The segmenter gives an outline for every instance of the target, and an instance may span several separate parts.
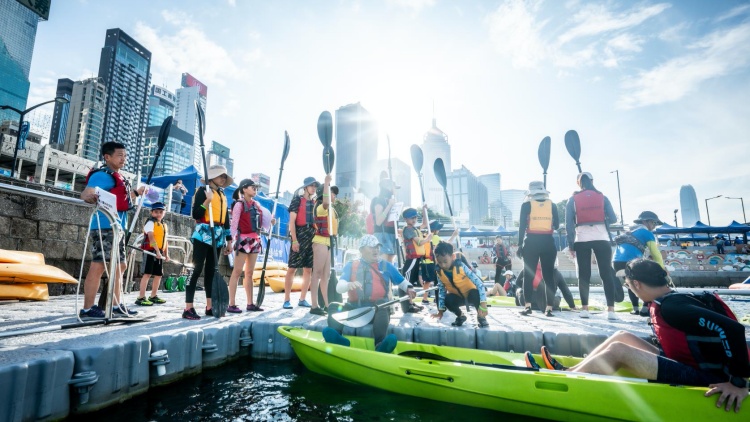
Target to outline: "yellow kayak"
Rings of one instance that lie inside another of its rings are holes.
[[[0,263],[32,264],[44,264],[45,262],[44,255],[40,253],[20,251],[8,250],[0,249]]]
[[[12,284],[0,284],[0,299],[5,300],[11,299],[24,300],[30,300],[45,301],[49,300],[47,284],[39,283],[14,283]]]
[[[77,284],[77,280],[72,277],[67,273],[53,266],[40,264],[31,264],[13,263],[15,264],[2,263],[0,266],[0,282],[11,283],[60,283]]]

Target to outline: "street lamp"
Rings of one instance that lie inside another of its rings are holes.
[[[674,212],[674,217],[675,227],[678,227],[677,216],[677,214],[679,210],[677,209],[675,209]]]
[[[710,217],[708,206],[708,201],[714,199],[721,197],[723,196],[721,195],[719,195],[717,196],[705,199],[706,208],[707,214],[708,225],[711,226]]]
[[[747,220],[745,214],[744,202],[743,198],[739,197],[724,197],[727,199],[739,199],[741,202],[743,214],[743,223],[747,223]]]
[[[624,218],[622,210],[622,205],[620,188],[619,175],[619,170],[615,170],[610,172],[610,174],[612,173],[616,173],[617,178],[618,196],[620,212],[621,225],[624,227]]]
[[[49,104],[55,102],[63,104],[69,103],[69,99],[62,97],[57,97],[52,100],[47,101],[36,105],[22,111],[15,108],[11,106],[5,105],[0,106],[0,110],[10,110],[14,111],[19,114],[18,132],[16,139],[16,144],[14,149],[13,162],[13,167],[11,171],[11,177],[15,177],[15,175],[17,164],[17,157],[20,144],[21,134],[23,123],[24,116],[35,109],[44,105]]]

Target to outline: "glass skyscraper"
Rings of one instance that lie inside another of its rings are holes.
[[[56,97],[61,97],[66,98],[69,102],[64,104],[57,102],[55,104],[51,129],[49,139],[49,143],[56,149],[62,150],[64,147],[67,123],[68,121],[70,106],[74,84],[73,80],[66,78],[58,79]]]
[[[0,105],[7,105],[22,111],[26,108],[29,90],[29,75],[38,23],[40,17],[34,12],[20,4],[17,0],[0,0]],[[4,120],[11,120],[18,121],[19,117],[17,113],[11,110],[0,110],[0,123]]]
[[[447,176],[452,172],[451,161],[451,147],[448,141],[448,136],[436,126],[436,119],[432,118],[432,127],[424,134],[422,148],[424,160],[422,170],[424,181],[425,200],[430,207],[443,214],[448,214],[448,208],[444,198],[443,188],[436,179],[434,171],[434,164],[437,158],[442,158]]]
[[[148,127],[157,126],[161,126],[164,120],[169,116],[174,116],[175,104],[176,96],[165,88],[154,85],[151,88],[151,93],[149,97],[148,110]]]
[[[178,127],[194,136],[193,149],[193,164],[201,175],[203,174],[202,154],[200,148],[197,116],[195,106],[197,100],[203,109],[205,115],[208,115],[207,106],[207,86],[188,73],[182,73],[181,88],[176,90],[176,106],[174,118],[175,123]]]
[[[359,102],[341,107],[335,113],[335,137],[335,181],[340,190],[341,197],[352,199],[354,193],[360,191],[375,195],[379,192],[376,168],[376,162],[378,147],[378,128],[377,123],[369,111],[362,107]]]
[[[65,140],[63,144],[51,144],[55,148],[63,150],[67,153],[77,155],[92,161],[100,161],[101,144],[107,96],[106,87],[98,78],[90,78],[82,81],[76,81],[73,85],[70,104],[69,115],[66,127]]]
[[[118,28],[106,30],[105,47],[102,48],[99,69],[99,77],[107,89],[107,100],[102,142],[115,141],[125,145],[128,154],[128,158],[125,170],[136,173],[141,163],[142,145],[145,134],[147,115],[148,89],[150,85],[150,70],[151,52]]]
[[[181,171],[193,164],[192,154],[194,138],[192,134],[186,132],[172,124],[167,142],[162,152],[154,172],[154,177],[173,174]],[[146,177],[153,164],[155,158],[160,126],[151,126],[146,129],[146,135],[143,150],[143,161],[141,171],[143,176]]]

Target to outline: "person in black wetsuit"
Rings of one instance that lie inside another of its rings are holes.
[[[658,343],[658,347],[627,331],[619,331],[596,348],[580,364],[567,369],[549,355],[545,347],[541,347],[545,365],[550,369],[566,370],[577,372],[610,375],[624,367],[635,376],[662,383],[678,385],[705,386],[709,388],[705,396],[721,394],[715,406],[739,411],[742,402],[748,395],[748,378],[750,374],[749,351],[745,338],[745,328],[720,298],[707,292],[702,294],[676,293],[670,286],[667,272],[655,262],[639,258],[631,261],[617,275],[625,278],[626,286],[645,302],[651,302],[649,306],[652,328]],[[530,353],[526,352],[527,366],[538,367]]]

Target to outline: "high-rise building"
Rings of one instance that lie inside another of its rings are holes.
[[[76,81],[73,86],[70,103],[69,115],[65,131],[65,141],[61,144],[52,144],[57,149],[62,150],[69,154],[77,155],[89,160],[100,161],[100,153],[107,99],[106,86],[97,78],[91,78],[81,81]],[[130,156],[129,161],[134,158]]]
[[[39,20],[46,20],[48,15],[48,4],[45,12],[39,10],[33,11],[16,0],[0,0],[0,105],[6,105],[21,110],[26,109],[29,90],[29,76],[38,24]],[[18,121],[19,117],[17,113],[11,110],[0,110],[0,122],[7,120]]]
[[[396,202],[402,202],[407,206],[413,206],[421,210],[421,204],[417,203],[413,203],[411,193],[411,183],[412,169],[410,165],[395,157],[392,157],[391,163],[393,178],[398,186],[396,190]],[[380,174],[384,171],[388,174],[388,159],[377,160],[377,165],[374,174],[369,179],[378,182],[380,179]],[[379,193],[379,187],[377,183],[372,186],[372,194],[369,193],[370,191],[365,192],[371,199]]]
[[[72,93],[74,84],[73,80],[66,78],[58,79],[56,97],[62,97],[67,99],[69,103],[63,103],[55,102],[55,103],[49,139],[49,144],[54,148],[59,150],[63,149],[65,140],[66,130],[70,107],[70,101],[72,98]]]
[[[482,175],[478,177],[479,181],[487,188],[489,210],[488,215],[496,220],[501,225],[503,221],[502,214],[501,176],[498,172],[492,174]]]
[[[453,171],[447,175],[447,189],[454,217],[458,216],[461,221],[470,224],[482,224],[488,213],[488,200],[487,189],[471,171],[463,165],[461,168]]]
[[[194,136],[193,149],[193,165],[198,169],[199,175],[203,173],[202,157],[199,140],[198,121],[194,102],[198,101],[206,116],[207,112],[207,86],[188,73],[182,73],[181,88],[176,90],[175,124],[181,129],[193,135]]]
[[[225,166],[229,175],[233,177],[233,160],[230,156],[230,149],[224,145],[219,143],[215,141],[212,141],[211,148],[207,153],[207,159],[209,167],[213,165],[220,165]]]
[[[502,209],[503,211],[503,218],[504,220],[502,224],[506,227],[514,227],[519,222],[520,210],[526,194],[526,190],[511,189],[507,190],[501,190],[503,205]]]
[[[443,188],[439,183],[435,176],[434,169],[434,164],[437,158],[442,158],[445,166],[446,175],[451,173],[451,148],[448,142],[448,136],[436,127],[436,120],[434,117],[432,121],[432,127],[424,134],[422,148],[424,160],[422,169],[424,181],[425,198],[428,206],[443,214],[448,214],[448,209],[445,202]]]
[[[176,96],[171,92],[163,87],[152,85],[148,103],[148,122],[147,127],[157,126],[161,126],[165,119],[170,116],[174,116],[175,104]]]
[[[377,184],[375,168],[378,148],[378,128],[377,123],[371,114],[359,103],[341,106],[335,113],[335,149],[335,183],[339,188],[341,197],[353,199],[356,193],[377,194]]]
[[[250,179],[254,181],[259,187],[258,192],[263,192],[267,196],[271,195],[270,190],[270,176],[266,175],[262,173],[251,173]],[[274,194],[275,196],[275,191]]]
[[[98,76],[107,89],[107,101],[104,122],[104,135],[101,142],[117,141],[125,145],[129,158],[125,167],[126,171],[137,172],[141,164],[142,144],[145,137],[147,114],[148,91],[151,77],[150,72],[151,52],[119,28],[106,30],[105,44],[101,52]]]
[[[682,221],[682,227],[691,227],[700,220],[700,211],[695,190],[691,185],[683,185],[680,189],[680,205]]]
[[[194,137],[190,134],[180,129],[176,126],[172,125],[164,148],[160,156],[154,171],[154,177],[178,173],[193,164],[192,156]],[[147,126],[143,150],[143,156],[141,172],[142,175],[147,175],[153,164],[156,154],[161,126]]]

